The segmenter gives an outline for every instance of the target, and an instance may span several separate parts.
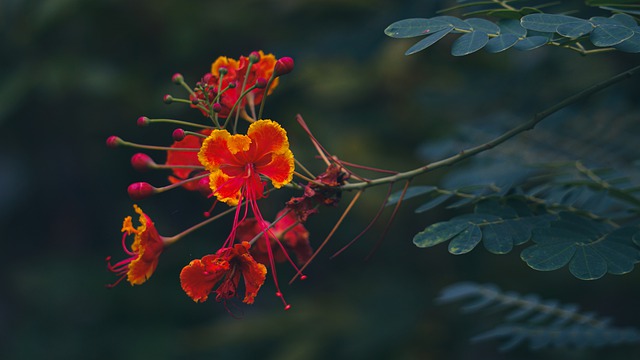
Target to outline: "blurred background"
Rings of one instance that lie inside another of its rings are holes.
[[[235,308],[241,319],[234,319],[215,301],[195,305],[181,290],[178,275],[185,263],[215,250],[228,234],[228,218],[167,248],[152,279],[135,289],[124,282],[112,290],[103,287],[116,279],[105,267],[105,256],[122,257],[120,229],[123,217],[135,214],[125,189],[131,182],[146,181],[159,186],[166,183],[166,172],[138,173],[128,165],[133,149],[107,149],[105,139],[112,134],[139,143],[170,144],[173,126],[136,127],[136,119],[141,115],[202,121],[200,113],[180,104],[164,105],[163,94],[186,97],[185,91],[170,82],[172,74],[179,71],[193,85],[220,55],[236,58],[256,50],[295,58],[296,66],[267,100],[266,115],[287,127],[294,154],[316,172],[324,170],[294,118],[299,112],[325,147],[346,161],[406,171],[427,161],[418,149],[454,135],[461,124],[480,130],[502,115],[522,122],[556,101],[637,63],[637,56],[616,53],[584,57],[551,47],[523,53],[513,50],[494,55],[482,52],[461,58],[449,56],[451,38],[410,58],[402,54],[414,41],[387,38],[382,31],[395,20],[430,16],[453,1],[331,0],[140,1],[4,0],[0,3],[0,186],[0,359],[327,359],[537,359],[599,359],[627,359],[640,357],[639,346],[623,346],[602,350],[549,350],[533,353],[522,347],[511,353],[498,353],[495,343],[469,344],[469,337],[487,329],[492,316],[459,314],[457,307],[433,304],[441,288],[461,280],[496,284],[502,288],[580,304],[582,308],[612,317],[618,326],[640,326],[638,311],[638,272],[587,282],[577,280],[565,270],[545,274],[528,269],[517,253],[497,257],[481,249],[464,256],[449,255],[445,246],[419,250],[411,242],[414,233],[455,214],[441,210],[414,215],[411,201],[402,208],[387,237],[369,262],[363,260],[375,246],[390,214],[389,208],[368,235],[332,261],[328,258],[369,224],[387,189],[369,189],[333,239],[307,271],[308,280],[286,285],[293,271],[282,265],[278,271],[292,309],[284,312],[268,280],[254,305]],[[637,79],[631,79],[572,109],[578,130],[597,124],[616,127],[616,119],[637,120]],[[178,190],[138,202],[164,235],[172,235],[197,222],[211,203],[196,194]],[[307,223],[315,247],[326,236],[353,194],[347,194],[339,209],[323,209]],[[261,204],[264,216],[271,219],[292,193],[282,190]],[[418,178],[413,185],[438,183],[449,170]],[[518,138],[511,141],[512,151],[525,151]],[[163,153],[151,154],[158,163],[164,161]],[[523,136],[536,139],[536,132]]]

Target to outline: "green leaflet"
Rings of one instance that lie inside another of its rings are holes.
[[[415,197],[433,192],[437,190],[437,187],[433,186],[411,186],[413,187],[408,187],[406,191],[402,200],[407,200]],[[399,201],[403,191],[397,191],[388,197],[386,205],[394,205]]]
[[[491,39],[490,39],[485,47],[485,50],[491,53],[497,53],[508,49],[513,46],[519,41],[519,36],[512,34],[503,34]]]
[[[453,28],[449,27],[449,28],[436,32],[426,37],[408,49],[405,53],[405,55],[410,55],[425,49],[430,46],[434,44],[445,36],[449,33],[453,31]]]
[[[432,34],[452,27],[448,22],[433,19],[415,18],[398,21],[388,26],[384,31],[385,34],[391,37],[398,38],[408,38]]]
[[[495,200],[485,200],[476,206],[475,213],[456,217],[448,221],[432,224],[416,235],[413,240],[415,245],[419,247],[430,247],[450,240],[448,248],[451,254],[462,254],[470,252],[482,241],[485,248],[490,252],[496,254],[505,254],[511,251],[514,246],[525,243],[530,239],[532,229],[546,226],[553,216],[548,214],[538,215],[534,214],[519,201],[512,201],[502,204]]]
[[[489,40],[489,37],[487,33],[483,31],[473,31],[463,35],[456,40],[452,45],[451,54],[454,56],[462,56],[470,54],[477,51],[481,49],[486,45]]]
[[[632,239],[639,229],[635,227],[628,227],[617,229],[610,227],[603,226],[593,220],[583,218],[583,220],[594,222],[597,226],[585,226],[573,218],[562,216],[560,220],[552,223],[551,227],[534,229],[532,239],[536,244],[522,251],[521,257],[531,268],[542,271],[556,270],[568,265],[571,273],[576,277],[583,280],[593,280],[604,276],[607,272],[613,274],[624,274],[633,270],[635,264],[640,261],[640,251],[633,243]]]
[[[584,20],[575,17],[555,14],[530,14],[521,18],[521,25],[526,29],[541,32],[551,33],[556,32],[559,26],[563,24],[574,23],[579,22]]]

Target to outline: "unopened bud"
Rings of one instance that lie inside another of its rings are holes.
[[[127,190],[129,197],[133,200],[141,200],[146,198],[154,194],[156,190],[153,186],[148,183],[144,182],[138,182],[130,185]]]
[[[265,88],[267,85],[267,80],[261,77],[259,77],[256,81],[255,86],[256,88],[261,89]]]
[[[228,73],[228,69],[225,67],[221,67],[218,69],[218,73],[221,75],[226,75]],[[208,74],[206,75],[210,75],[212,74]]]
[[[172,77],[172,82],[176,84],[181,84],[184,80],[183,75],[179,73],[175,73]]]
[[[260,54],[257,52],[255,51],[250,53],[249,58],[250,62],[255,63],[259,61],[260,61]]]
[[[213,76],[211,73],[208,73],[203,76],[202,81],[204,83],[203,85],[209,84],[209,83]],[[225,68],[225,72],[226,74],[226,70]]]
[[[210,187],[209,178],[207,177],[199,179],[197,184],[197,188],[202,195],[207,196],[211,195],[211,189]]]
[[[132,156],[131,161],[133,168],[141,172],[144,172],[154,167],[156,164],[147,154],[141,153],[137,153]]]
[[[236,82],[230,82],[228,85],[229,88],[235,88],[237,86]]]
[[[167,94],[168,95],[164,95],[163,100],[166,104],[171,104],[173,101],[173,97],[171,95]]]
[[[218,112],[222,111],[222,105],[219,103],[215,103],[211,106],[213,107],[213,111],[217,113],[220,113]]]
[[[172,136],[175,141],[180,141],[184,139],[186,135],[185,136],[185,131],[182,129],[178,128],[173,131]]]
[[[284,75],[289,73],[293,70],[294,66],[294,60],[290,57],[284,57],[277,60],[274,69],[274,76],[276,77]]]
[[[149,125],[150,124],[150,120],[149,118],[145,116],[142,116],[137,119],[137,125],[141,127],[144,127]]]
[[[106,141],[107,146],[111,148],[115,148],[119,146],[122,142],[122,139],[116,136],[110,136]]]

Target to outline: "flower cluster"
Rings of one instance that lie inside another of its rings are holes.
[[[213,292],[217,301],[225,303],[239,296],[239,286],[244,288],[243,303],[252,304],[267,276],[268,268],[272,274],[277,296],[282,299],[285,309],[290,308],[281,291],[276,274],[276,263],[289,262],[300,279],[305,279],[299,268],[313,257],[308,233],[303,224],[306,219],[297,208],[285,204],[272,223],[266,221],[260,211],[258,202],[269,192],[292,184],[296,161],[290,148],[286,130],[276,121],[261,118],[265,99],[278,85],[279,77],[292,71],[294,64],[291,58],[276,59],[273,55],[258,51],[237,60],[221,56],[211,64],[211,69],[192,89],[178,73],[171,79],[189,92],[189,99],[180,99],[166,94],[165,103],[180,102],[187,103],[211,120],[210,124],[191,123],[179,120],[138,118],[138,126],[148,126],[154,123],[173,123],[194,130],[174,129],[173,134],[174,143],[169,146],[158,146],[135,144],[113,136],[106,141],[110,147],[125,146],[166,152],[166,161],[160,165],[145,153],[136,153],[130,161],[136,170],[165,169],[170,172],[168,185],[157,188],[146,182],[132,183],[127,190],[131,198],[137,201],[176,188],[199,192],[213,201],[212,209],[205,212],[204,220],[174,236],[164,237],[159,235],[151,218],[134,205],[134,209],[140,216],[140,226],[133,228],[131,216],[124,219],[122,245],[128,257],[114,264],[107,258],[109,270],[120,277],[110,286],[114,286],[126,278],[131,285],[139,285],[146,281],[156,269],[160,255],[165,247],[227,214],[233,214],[233,225],[228,235],[215,244],[211,252],[189,262],[180,273],[181,286],[187,295],[196,302],[206,301]],[[215,203],[223,203],[230,207],[213,215]],[[238,132],[239,119],[247,120],[248,126],[244,133]],[[314,211],[312,204],[305,198],[304,202],[307,213]],[[128,235],[135,235],[131,248],[126,247]]]

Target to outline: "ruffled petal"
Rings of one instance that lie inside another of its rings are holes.
[[[164,243],[162,238],[157,231],[153,222],[137,205],[134,205],[134,211],[140,215],[139,220],[140,224],[135,230],[133,227],[131,217],[126,217],[123,226],[122,231],[131,234],[135,234],[134,241],[131,247],[132,252],[136,253],[137,257],[130,262],[127,273],[127,281],[133,285],[139,285],[145,282],[153,273],[157,267],[160,255],[164,249]]]
[[[228,141],[232,136],[227,130],[214,130],[204,141],[198,154],[198,160],[207,170],[212,171],[216,169],[222,164],[234,164],[238,161],[228,147]]]
[[[236,134],[237,135],[230,136],[227,140],[227,146],[229,150],[233,155],[239,152],[245,152],[249,150],[252,141],[249,137],[244,135]]]
[[[285,152],[278,154],[273,154],[270,162],[265,165],[260,166],[256,168],[256,171],[270,179],[275,188],[279,188],[287,184],[292,181],[295,166],[294,163],[294,157],[291,151],[288,148]]]
[[[247,304],[252,304],[260,288],[263,284],[266,278],[267,269],[265,265],[259,263],[249,254],[248,250],[250,246],[248,242],[244,242],[241,244],[236,244],[235,247],[238,251],[239,257],[239,267],[243,277],[244,277],[245,291],[245,295],[243,302]]]
[[[286,132],[281,125],[274,121],[270,120],[258,120],[249,126],[247,133],[247,135],[252,141],[255,147],[255,159],[258,159],[270,153],[282,153],[289,150],[289,144]]]
[[[188,265],[183,268],[180,274],[180,279],[182,288],[188,296],[192,298],[195,302],[202,302],[206,301],[213,288],[224,276],[228,271],[230,267],[228,261],[218,261],[219,257],[212,255],[208,255],[200,259],[192,260]]]
[[[245,183],[245,179],[241,177],[228,177],[222,170],[218,169],[210,173],[209,180],[210,188],[219,201],[226,203],[231,206],[234,206],[238,204],[242,194],[242,187]]]

